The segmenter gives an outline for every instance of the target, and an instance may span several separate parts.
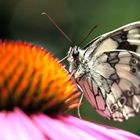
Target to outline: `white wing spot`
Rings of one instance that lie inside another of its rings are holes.
[[[118,47],[118,43],[110,38],[109,38],[105,40],[101,43],[99,48],[97,48],[97,51],[99,51],[103,52],[109,50],[113,50],[117,48]]]

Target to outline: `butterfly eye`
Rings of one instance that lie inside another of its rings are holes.
[[[72,54],[73,58],[76,58],[79,54],[78,48],[74,48]]]
[[[118,108],[117,104],[112,104],[110,108],[113,113],[118,110]]]

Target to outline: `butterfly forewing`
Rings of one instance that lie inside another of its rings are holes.
[[[130,117],[134,116],[139,111],[140,105],[140,46],[140,22],[135,22],[122,27],[118,29],[111,32],[105,34],[99,37],[90,43],[83,49],[77,48],[79,47],[74,47],[69,53],[69,61],[71,69],[71,72],[76,81],[80,86],[86,98],[97,111],[98,113],[107,118],[119,121],[127,120]],[[75,56],[73,55],[74,49],[79,50],[79,55]]]
[[[85,47],[87,51],[87,55],[93,55],[98,51],[105,51],[110,50],[121,49],[133,51],[139,53],[140,53],[140,22],[134,22],[119,28],[115,30],[102,35],[100,37],[96,37],[99,39],[94,40],[91,42]]]

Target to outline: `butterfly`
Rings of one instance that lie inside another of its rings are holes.
[[[69,67],[69,71],[76,82],[80,87],[86,98],[99,114],[106,118],[121,122],[131,117],[136,115],[139,111],[140,107],[140,21],[131,23],[121,27],[113,31],[104,34],[96,38],[83,48],[79,48],[78,46],[70,47],[68,54]]]

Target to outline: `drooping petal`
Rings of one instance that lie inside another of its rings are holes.
[[[17,108],[13,110],[15,111],[4,111],[0,113],[0,140],[30,140],[87,140],[100,140],[98,139],[105,140],[116,140],[116,138],[119,140],[132,140],[130,139],[136,140],[140,140],[140,137],[126,131],[106,126],[96,124],[81,120],[72,116],[66,115],[59,115],[56,117],[50,117],[42,113],[38,113],[30,115],[28,115],[19,109]]]
[[[116,138],[120,140],[127,140],[131,139],[140,140],[140,137],[132,133],[119,129],[107,126],[100,125],[98,124],[92,123],[85,121],[79,121],[79,119],[71,116],[67,116],[69,117],[61,117],[62,120],[70,125],[76,125],[74,126],[78,127],[84,131],[88,132],[92,135],[94,135],[94,137],[100,139],[100,138],[104,140],[104,139],[107,140],[107,139],[112,140],[116,140]]]
[[[21,111],[17,110],[15,112],[11,111],[6,111],[0,112],[0,140],[47,140],[44,137],[44,136],[40,130],[38,128],[26,114]]]

